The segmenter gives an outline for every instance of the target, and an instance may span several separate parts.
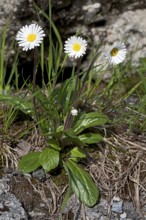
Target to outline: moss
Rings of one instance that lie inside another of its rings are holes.
[[[52,181],[56,184],[56,186],[60,187],[65,186],[68,182],[68,177],[65,171],[66,170],[61,169],[60,172],[61,173],[55,173],[57,174],[53,173],[53,175],[51,177]]]

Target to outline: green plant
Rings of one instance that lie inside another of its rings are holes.
[[[80,46],[83,46],[84,54],[86,50],[86,41],[79,37],[73,36],[71,39],[75,40],[75,47],[74,51],[68,51],[68,44],[66,44],[66,50],[69,56],[73,54],[69,52],[75,52],[75,57],[73,66],[71,76],[70,78],[60,83],[57,83],[58,77],[64,74],[64,66],[67,56],[63,56],[63,46],[60,34],[59,33],[51,18],[51,3],[50,5],[49,16],[37,7],[43,17],[48,20],[50,26],[49,33],[49,41],[48,58],[45,57],[45,49],[40,36],[41,51],[35,48],[34,53],[33,86],[26,83],[29,93],[26,93],[14,95],[8,94],[6,95],[0,94],[0,101],[5,103],[11,106],[11,108],[5,124],[7,130],[13,121],[17,111],[21,111],[31,117],[45,138],[46,147],[39,152],[31,152],[21,158],[18,165],[18,169],[25,173],[30,173],[41,167],[47,172],[52,172],[60,168],[65,170],[68,176],[69,182],[69,186],[61,208],[64,208],[67,200],[72,192],[74,192],[81,202],[90,207],[94,206],[97,202],[99,197],[99,191],[98,187],[89,174],[82,166],[82,161],[89,157],[84,149],[91,146],[90,145],[96,144],[103,140],[102,134],[98,132],[98,128],[102,127],[109,122],[109,118],[98,108],[98,112],[94,111],[87,112],[81,109],[79,105],[81,102],[85,105],[87,101],[98,96],[98,94],[95,96],[96,87],[101,83],[103,77],[99,77],[92,89],[92,72],[96,72],[94,64],[100,54],[97,50],[87,70],[81,70],[81,56],[76,53],[80,50]],[[113,98],[113,95],[116,87],[122,78],[121,72],[119,67],[113,69],[114,73],[105,90],[100,97],[104,97],[104,94],[108,94],[110,102]],[[117,53],[122,50],[124,54],[122,54],[122,62],[125,58],[126,50],[124,43],[121,50],[120,48],[122,43],[117,44],[117,48],[112,47],[111,53],[107,54],[107,58],[112,64],[117,64],[120,62],[118,58]],[[24,50],[31,49],[32,38],[19,39],[20,35],[17,35],[20,45]],[[36,74],[38,70],[38,65],[41,65],[42,77],[42,88],[36,85]],[[45,84],[44,79],[44,70],[47,70],[48,83]],[[29,33],[29,36],[36,38],[35,33]],[[17,75],[18,74],[15,61],[14,69]],[[76,115],[72,115],[72,109],[77,111]],[[103,66],[101,65],[100,71],[103,73]],[[21,45],[21,41],[24,40],[25,45]],[[84,45],[80,45],[79,39]],[[97,131],[92,132],[94,127]],[[32,28],[36,27],[34,23]],[[71,46],[69,50],[73,50]],[[80,55],[83,55],[81,50]],[[37,47],[39,45],[35,42]],[[39,53],[41,54],[39,58]]]
[[[93,206],[97,201],[99,196],[99,192],[98,188],[90,176],[79,164],[83,158],[86,158],[86,154],[84,152],[84,147],[88,146],[88,145],[97,143],[103,139],[103,138],[100,134],[91,132],[90,128],[97,126],[102,126],[109,121],[108,117],[102,113],[98,112],[91,112],[87,113],[82,111],[79,112],[77,116],[72,116],[70,113],[72,106],[74,103],[73,95],[76,88],[76,82],[77,78],[78,77],[74,76],[62,83],[59,87],[55,88],[48,92],[47,96],[43,93],[42,89],[37,87],[35,91],[35,98],[37,101],[37,118],[38,124],[46,140],[46,148],[43,149],[42,152],[31,152],[20,159],[19,168],[23,173],[28,173],[33,171],[42,166],[46,172],[49,172],[60,167],[65,169],[69,177],[70,186],[73,192],[77,195],[81,202],[89,206]],[[82,97],[76,98],[76,107],[78,106],[77,103],[84,97],[80,96]],[[82,86],[78,88],[77,93],[81,90]],[[34,113],[32,110],[32,116]]]
[[[88,146],[86,145],[97,143],[102,140],[102,135],[96,134],[89,132],[85,132],[85,129],[95,126],[103,125],[108,122],[108,118],[102,113],[93,112],[91,113],[82,113],[76,117],[73,121],[73,127],[65,131],[63,125],[57,127],[49,130],[53,124],[56,123],[52,119],[49,126],[50,117],[47,122],[45,117],[45,123],[49,124],[41,129],[46,131],[46,135],[45,133],[46,140],[48,147],[44,148],[42,152],[32,152],[28,154],[21,159],[19,163],[19,169],[24,173],[28,173],[33,171],[42,166],[46,172],[50,172],[58,167],[63,165],[69,177],[69,181],[73,192],[76,194],[80,201],[89,206],[93,206],[97,202],[99,195],[98,188],[93,181],[88,173],[78,164],[82,158],[86,158],[86,155],[83,150],[83,147]],[[45,124],[42,122],[43,126]]]
[[[55,170],[58,168],[64,168],[69,178],[69,191],[74,192],[81,202],[91,207],[91,206],[95,205],[99,197],[99,190],[87,171],[78,164],[83,160],[81,159],[88,157],[84,151],[84,147],[88,146],[88,145],[97,143],[103,139],[102,135],[90,131],[90,128],[97,126],[102,126],[109,121],[107,116],[100,112],[91,112],[87,113],[78,109],[78,113],[75,117],[71,113],[71,108],[78,108],[78,104],[86,95],[85,88],[90,71],[93,67],[97,54],[97,52],[88,70],[83,74],[80,68],[81,58],[77,62],[77,73],[73,67],[73,69],[71,77],[57,86],[56,84],[58,76],[63,73],[63,68],[60,62],[64,63],[61,58],[62,52],[62,43],[60,35],[52,21],[51,17],[45,16],[49,21],[52,28],[49,34],[50,43],[48,57],[46,64],[46,68],[48,73],[48,83],[46,86],[43,82],[43,89],[41,89],[37,86],[35,84],[36,69],[38,65],[35,60],[34,66],[33,83],[32,93],[34,98],[33,101],[33,107],[31,107],[31,102],[26,102],[26,97],[23,98],[24,106],[22,106],[19,100],[19,106],[24,111],[25,104],[30,105],[27,111],[33,118],[35,115],[35,119],[46,141],[46,147],[40,152],[31,152],[21,158],[18,167],[23,173],[29,173],[41,167],[47,172]],[[44,67],[44,48],[42,44],[41,49],[41,68],[43,73]],[[56,44],[53,43],[51,35],[53,30],[57,40]]]
[[[9,71],[9,75],[6,76],[7,70],[7,68],[9,64],[10,60],[9,61],[9,56],[8,51],[6,54],[6,47],[7,35],[7,31],[9,22],[9,18],[3,30],[1,30],[0,45],[0,94],[4,94],[8,93],[11,88],[11,85],[14,74],[16,78],[17,76],[18,78],[17,72],[18,74],[17,69],[18,58],[18,54],[17,52],[13,58],[13,63],[10,73]],[[9,44],[9,51],[11,51],[14,46],[14,42],[13,40],[10,46]],[[16,82],[15,85],[16,86],[17,86]]]

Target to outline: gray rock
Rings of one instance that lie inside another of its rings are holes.
[[[95,3],[93,4],[83,5],[82,10],[83,8],[84,20],[85,24],[89,25],[90,24],[95,23],[99,21],[98,14],[100,12],[101,8],[101,4],[99,3]]]
[[[112,211],[118,213],[122,213],[123,211],[123,201],[121,200],[119,201],[113,201],[112,207]]]
[[[25,1],[23,0],[1,0],[0,3],[0,29],[2,29],[5,25],[8,20],[9,16],[10,16],[12,22],[13,22],[13,20],[15,16],[14,14],[16,13],[18,9],[20,4]]]
[[[126,220],[127,216],[126,212],[123,212],[120,216],[120,220]]]
[[[63,9],[71,5],[71,0],[59,0],[61,1],[56,0],[54,1],[52,1],[53,7],[55,7],[57,9]]]
[[[0,220],[28,220],[27,215],[20,202],[16,198],[14,195],[8,192],[4,193],[3,193],[0,198]]]
[[[0,196],[6,192],[9,191],[9,185],[8,185],[6,180],[4,179],[0,179]]]
[[[86,214],[89,218],[90,219],[94,220],[98,219],[103,215],[101,214],[103,213],[99,212],[99,208],[97,204],[96,206],[95,206],[92,208],[90,208],[86,207]]]
[[[113,24],[108,27],[107,28],[107,38],[105,39],[108,44],[113,44],[115,41],[120,40],[125,42],[127,46],[129,51],[131,51],[135,50],[133,58],[133,62],[136,64],[138,64],[140,56],[141,57],[145,57],[146,55],[146,21],[145,23],[146,17],[146,9],[141,10],[139,9],[140,10],[131,11],[127,11],[122,14]],[[128,52],[128,56],[130,57],[130,55]]]
[[[32,173],[32,175],[33,177],[41,181],[44,181],[46,178],[46,174],[43,169],[39,169],[35,171]]]
[[[19,141],[16,148],[14,149],[16,150],[18,155],[21,157],[27,154],[27,152],[28,154],[31,148],[31,145],[26,141],[23,140],[23,139]]]
[[[108,213],[108,204],[106,200],[104,199],[100,199],[100,201],[98,205],[99,212],[100,212],[105,215]]]
[[[31,0],[0,0],[0,34],[2,37],[2,34],[5,28],[7,31],[6,43],[5,50],[5,60],[9,60],[8,64],[12,64],[14,59],[15,53],[15,52],[12,48],[10,51],[10,47],[15,40],[15,37],[19,29],[23,24],[22,23],[22,22],[25,17],[26,21],[25,21],[27,24],[27,15],[28,17],[31,13]]]
[[[135,208],[134,207],[132,202],[125,201],[123,205],[123,211],[126,212],[127,216],[128,219],[132,219],[135,220],[139,219],[138,213],[137,213]]]
[[[104,220],[109,219],[106,215],[108,215],[107,210],[108,212],[107,207],[107,201],[103,199],[101,199],[98,204],[91,208],[85,206],[85,208],[86,218],[90,220],[96,220],[100,219]],[[83,220],[82,219],[82,210],[81,205],[79,201],[75,196],[74,194],[73,196],[71,196],[67,203],[67,205],[64,211],[62,212],[65,214],[67,214],[70,209],[76,218],[73,219]]]
[[[10,180],[6,178],[2,178],[4,179],[0,179],[0,220],[28,220],[27,215],[20,202],[19,201],[13,194],[9,193],[9,186],[7,182]]]
[[[100,216],[102,217],[98,220],[109,220],[109,217],[105,216]]]
[[[13,170],[8,167],[5,166],[3,169],[4,174],[12,174]]]

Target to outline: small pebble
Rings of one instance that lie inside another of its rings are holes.
[[[39,169],[35,171],[32,173],[33,178],[35,178],[41,181],[45,181],[46,179],[46,175],[43,169]]]
[[[126,212],[122,213],[120,216],[120,220],[126,220],[127,215]]]
[[[123,211],[123,201],[121,200],[117,202],[115,202],[113,201],[112,207],[112,211],[118,213],[122,213]]]
[[[120,200],[121,199],[117,196],[114,196],[113,199],[113,201],[119,202]]]

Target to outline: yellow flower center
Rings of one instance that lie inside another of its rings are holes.
[[[29,34],[27,37],[27,41],[31,42],[35,41],[36,37],[36,35],[34,34]]]
[[[80,51],[81,47],[82,46],[78,43],[74,43],[73,46],[73,50],[77,52]]]
[[[111,53],[111,56],[116,56],[117,55],[119,51],[118,48],[113,48],[110,53]]]

